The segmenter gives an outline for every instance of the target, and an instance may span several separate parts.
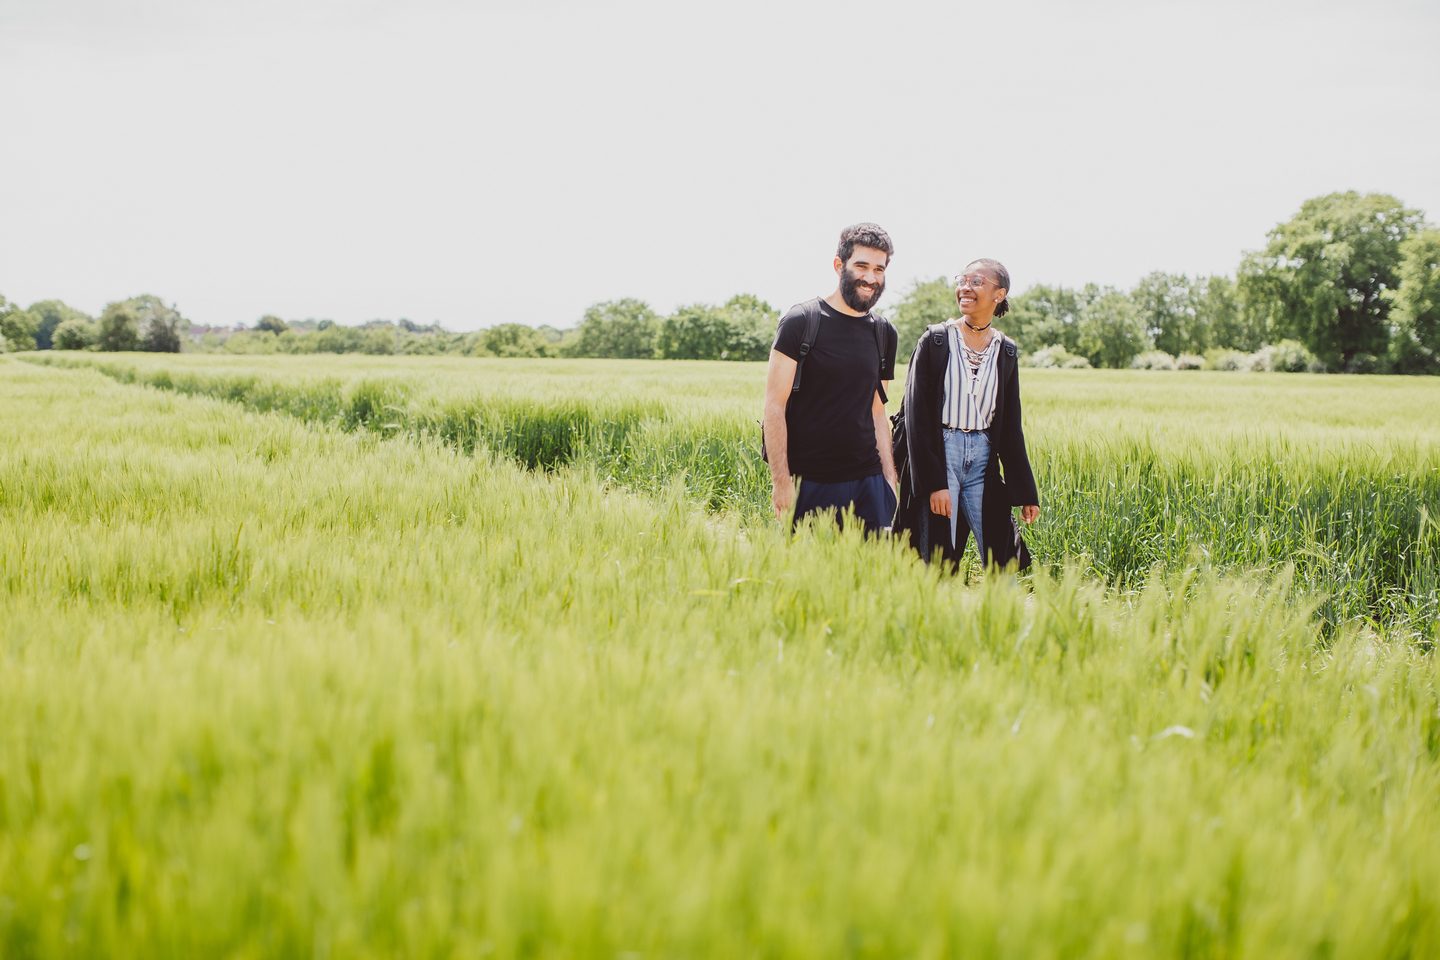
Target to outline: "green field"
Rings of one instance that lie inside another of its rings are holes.
[[[1067,561],[1112,585],[1133,588],[1157,568],[1175,572],[1197,564],[1242,570],[1292,568],[1299,587],[1317,597],[1325,625],[1367,620],[1374,630],[1435,642],[1440,614],[1440,415],[1440,380],[1418,378],[1180,372],[1027,370],[1024,375],[1027,429],[1047,517],[1030,535],[1036,554],[1057,570]],[[609,486],[660,496],[679,486],[707,509],[757,523],[769,516],[769,473],[757,456],[762,365],[715,362],[498,360],[344,357],[105,356],[70,354],[50,361],[99,369],[120,380],[239,402],[250,409],[380,434],[430,437],[466,453],[480,448],[538,469],[574,468]]]
[[[51,365],[0,360],[0,956],[606,956],[1194,956],[1415,957],[1440,955],[1440,669],[1431,650],[1440,626],[1440,383],[1414,379],[1024,370],[1027,423],[1046,513],[1030,535],[1041,566],[1029,577],[943,577],[896,546],[821,527],[788,539],[766,516],[766,479],[755,449],[762,366],[734,364],[68,355]]]

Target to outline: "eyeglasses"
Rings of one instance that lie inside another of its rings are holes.
[[[979,275],[973,275],[969,276],[959,276],[955,278],[955,285],[957,289],[962,289],[968,286],[973,289],[980,289],[987,283],[994,283],[999,286],[998,282]]]

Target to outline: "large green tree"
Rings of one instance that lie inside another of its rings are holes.
[[[1440,373],[1440,230],[1428,229],[1412,234],[1402,245],[1398,288],[1389,293],[1394,328],[1390,346],[1390,364],[1399,373]]]
[[[660,321],[656,342],[657,356],[670,359],[759,360],[767,358],[774,335],[777,319],[774,309],[766,302],[751,294],[738,294],[721,306],[697,304],[680,307]]]
[[[933,324],[942,323],[959,315],[954,288],[947,278],[942,276],[929,280],[917,281],[896,306],[890,318],[898,330],[898,351],[900,361],[908,358],[927,327]]]
[[[693,304],[679,307],[660,322],[656,340],[658,356],[668,359],[717,359],[723,356],[730,339],[729,321],[720,308],[704,304]]]
[[[40,322],[31,312],[24,310],[0,296],[0,337],[4,338],[10,350],[20,351],[36,349],[36,333]]]
[[[1130,293],[1155,348],[1172,355],[1184,353],[1202,353],[1210,346],[1208,330],[1202,317],[1203,288],[1187,276],[1156,271],[1145,276]]]
[[[573,348],[575,355],[587,357],[632,358],[650,358],[654,356],[659,325],[659,316],[644,302],[631,298],[596,303],[586,310]]]
[[[536,329],[527,325],[518,323],[503,323],[482,331],[478,339],[479,346],[488,355],[498,357],[544,357],[549,351],[550,345],[543,333]]]
[[[117,301],[106,305],[99,318],[95,343],[100,350],[113,352],[138,350],[141,342],[140,323],[138,315],[131,301]]]
[[[723,305],[722,310],[726,317],[729,328],[729,338],[721,359],[744,361],[763,360],[767,358],[774,340],[778,318],[777,311],[767,302],[752,294],[737,294]]]
[[[167,305],[157,296],[146,294],[107,304],[99,319],[97,341],[99,348],[106,351],[129,351],[142,349],[155,352],[180,352],[183,334],[189,329],[189,322],[171,305]]]
[[[1242,301],[1235,281],[1223,274],[1197,279],[1194,290],[1197,319],[1206,332],[1208,346],[1253,352],[1267,342],[1265,312],[1249,308]]]
[[[1329,369],[1366,370],[1388,351],[1390,291],[1399,285],[1400,247],[1423,223],[1422,215],[1388,194],[1359,194],[1352,191],[1308,199],[1295,216],[1272,230],[1264,250],[1247,255],[1240,266],[1239,283],[1243,301],[1264,316],[1270,338],[1293,337],[1305,344]]]
[[[138,313],[141,319],[142,345],[146,351],[180,353],[182,346],[182,338],[189,328],[189,323],[173,305],[166,305],[157,297],[145,295],[135,299]]]
[[[88,322],[92,319],[86,314],[58,300],[46,300],[32,304],[27,311],[38,320],[38,325],[35,333],[36,349],[45,350],[53,348],[53,335],[60,325],[68,320],[79,320]]]
[[[1103,288],[1082,307],[1078,322],[1077,351],[1097,367],[1125,368],[1136,355],[1152,347],[1144,320],[1138,307],[1124,292]]]
[[[998,320],[1002,330],[1015,339],[1023,351],[1030,353],[1048,346],[1061,346],[1071,353],[1079,353],[1081,318],[1085,307],[1105,292],[1093,283],[1080,290],[1042,284],[1028,288],[1024,293],[1009,297],[1010,307],[1005,317]]]

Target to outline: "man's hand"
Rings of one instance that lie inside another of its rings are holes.
[[[783,519],[794,506],[796,491],[793,478],[788,477],[772,480],[772,501],[777,519]]]
[[[1032,524],[1037,520],[1040,515],[1040,507],[1037,505],[1026,505],[1021,507],[1021,517],[1027,525]]]
[[[788,461],[788,436],[786,413],[798,361],[772,349],[767,374],[763,429],[765,448],[772,478],[772,499],[777,518],[782,519],[793,506],[795,498],[795,485]]]
[[[872,409],[878,455],[880,460],[882,476],[889,485],[898,502],[899,494],[898,472],[893,460],[891,424],[884,403],[881,399],[878,389],[873,398]],[[882,385],[882,389],[887,386],[888,382]]]
[[[931,512],[947,518],[951,516],[952,504],[949,489],[942,489],[934,492],[930,495],[930,506]]]

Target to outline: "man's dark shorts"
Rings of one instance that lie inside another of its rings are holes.
[[[892,525],[897,503],[894,491],[880,473],[857,480],[830,483],[824,483],[801,479],[796,499],[794,519],[797,523],[806,515],[819,512],[829,512],[839,523],[840,512],[847,507],[852,507],[866,533],[875,533]]]

